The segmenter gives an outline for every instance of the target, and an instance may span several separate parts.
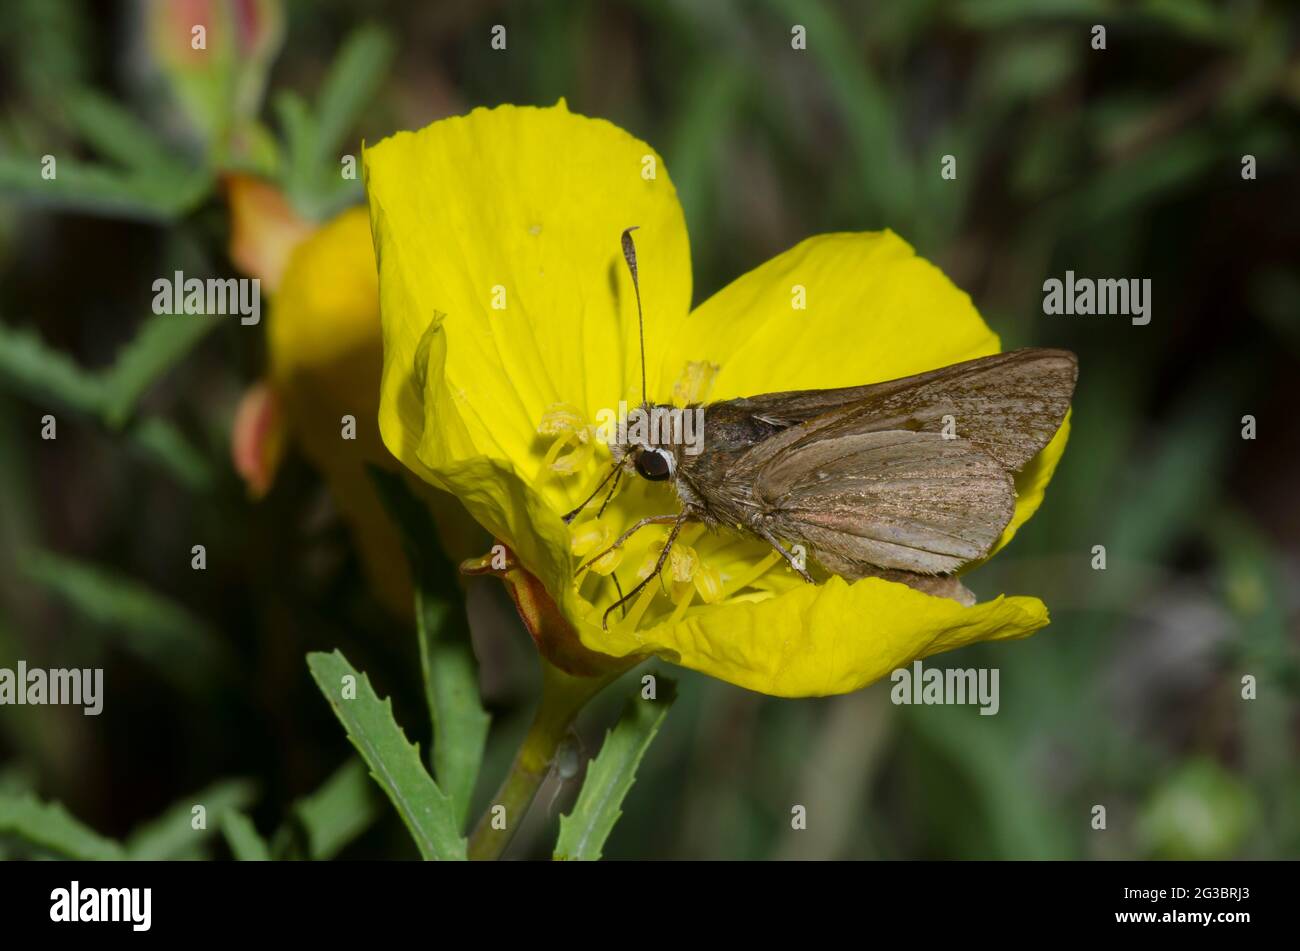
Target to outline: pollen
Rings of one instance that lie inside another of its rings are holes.
[[[616,537],[615,529],[603,519],[593,519],[574,525],[571,529],[571,553],[580,558],[608,549]],[[609,575],[617,568],[623,559],[624,549],[620,547],[608,551],[590,565],[590,570],[602,575]]]
[[[681,407],[704,402],[708,397],[721,366],[705,361],[692,361],[687,363],[682,373],[674,384],[673,391],[673,399],[674,405]]]
[[[700,562],[698,554],[692,546],[681,544],[677,544],[671,549],[669,557],[669,571],[672,582],[676,585],[687,584],[692,581],[699,567]]]
[[[650,584],[641,593],[626,617],[632,629],[636,629],[652,603],[660,593],[667,593],[674,606],[668,618],[658,617],[654,623],[665,620],[675,624],[680,621],[697,597],[706,604],[715,604],[722,600],[726,594],[720,572],[702,559],[694,546],[680,541],[672,547],[657,583]],[[637,572],[638,579],[648,579],[654,574],[664,548],[664,541],[658,541],[651,545]]]
[[[684,600],[688,601],[697,594],[706,603],[716,603],[722,599],[724,594],[721,576],[717,569],[703,560],[694,547],[688,544],[676,544],[670,552],[668,565],[671,584],[671,592],[674,602],[680,605]]]
[[[537,427],[537,432],[544,437],[552,437],[554,441],[548,450],[543,462],[543,469],[563,475],[575,474],[588,464],[594,457],[596,447],[595,428],[580,410],[570,404],[554,403],[547,409]]]

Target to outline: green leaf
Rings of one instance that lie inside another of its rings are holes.
[[[271,859],[270,849],[249,818],[241,812],[233,810],[223,816],[221,826],[222,833],[235,858],[240,861],[267,861]]]
[[[98,415],[105,398],[105,386],[98,376],[83,369],[67,356],[45,344],[35,332],[16,328],[0,323],[0,375],[26,396],[36,401],[52,398],[69,407],[83,412]]]
[[[315,157],[322,164],[333,166],[339,158],[334,152],[377,91],[392,59],[394,44],[386,31],[373,25],[359,28],[350,35],[331,67],[320,90],[316,106],[316,128]]]
[[[365,765],[358,759],[350,757],[320,788],[294,806],[293,813],[306,837],[307,856],[314,860],[329,860],[373,823],[379,812],[375,787],[368,777]]]
[[[119,353],[111,371],[106,375],[103,412],[107,423],[114,428],[121,427],[133,412],[140,398],[163,374],[187,355],[199,342],[219,325],[219,321],[199,316],[176,316],[156,315],[145,320],[141,330]]]
[[[25,575],[71,605],[83,616],[115,635],[115,639],[125,648],[148,662],[162,675],[183,688],[194,690],[207,686],[215,675],[229,667],[228,651],[215,632],[176,603],[130,579],[74,559],[43,550],[30,550],[18,561]],[[184,550],[175,557],[189,559],[189,552]]]
[[[165,143],[146,125],[111,99],[89,90],[83,89],[68,97],[65,104],[69,117],[81,136],[103,156],[133,170],[158,170],[164,174],[177,175],[178,164]]]
[[[645,700],[635,693],[628,701],[617,724],[607,735],[599,753],[589,766],[582,789],[571,813],[562,817],[554,858],[563,860],[597,860],[611,831],[621,815],[621,805],[634,781],[638,766],[676,697],[676,682],[664,677],[658,677],[657,699]]]
[[[211,489],[216,478],[211,462],[169,421],[154,416],[136,421],[127,431],[133,445],[146,457],[166,470],[183,485],[192,491],[202,493]]]
[[[466,859],[466,842],[459,833],[451,801],[442,792],[423,766],[417,746],[411,744],[393,717],[390,700],[379,700],[366,675],[358,673],[338,650],[330,654],[316,652],[308,655],[307,662],[314,678],[370,770],[372,776],[392,802],[412,835],[422,856],[427,859],[462,860]]]
[[[165,331],[146,329],[126,349],[121,361],[126,365],[107,374],[86,371],[61,352],[49,347],[33,332],[0,324],[0,379],[35,402],[51,400],[114,426],[124,425],[144,389],[172,362],[212,328],[206,321],[196,321],[189,327],[174,325]],[[215,480],[209,461],[195,450],[171,423],[153,416],[139,421],[126,431],[132,444],[188,488],[200,492],[208,490]]]
[[[41,156],[0,156],[0,195],[37,207],[65,209],[87,214],[157,223],[170,223],[187,214],[206,199],[215,180],[207,168],[161,175],[157,170],[123,172],[98,165],[81,163],[65,158],[58,159],[55,178],[47,180],[41,176],[42,160]]]
[[[306,102],[295,93],[284,89],[275,96],[274,105],[284,141],[284,166],[281,177],[286,192],[301,211],[309,210],[315,189],[315,177],[317,170],[313,162],[316,150],[316,125]]]
[[[435,778],[453,802],[458,828],[463,828],[482,761],[491,718],[483,709],[479,697],[477,673],[462,592],[456,582],[456,568],[438,547],[436,526],[426,506],[409,491],[402,477],[371,466],[370,475],[389,514],[400,531],[411,565],[416,587],[417,630],[426,698],[431,715],[434,739],[432,757]]]
[[[417,628],[426,699],[432,717],[434,738],[432,756],[435,775],[446,787],[453,804],[458,827],[463,828],[481,765],[491,719],[479,701],[477,668],[469,643],[463,607],[440,599],[421,586],[416,591]]]
[[[247,780],[226,780],[214,784],[177,802],[161,815],[135,829],[126,840],[127,857],[137,860],[160,860],[198,858],[203,855],[202,845],[223,825],[226,814],[247,808],[255,798],[255,786]],[[194,828],[196,805],[204,808],[202,828]]]
[[[44,851],[66,858],[82,860],[114,860],[124,858],[122,847],[112,840],[102,837],[73,817],[59,803],[43,803],[28,793],[18,796],[0,795],[0,838],[14,838]]]

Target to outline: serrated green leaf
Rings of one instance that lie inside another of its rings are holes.
[[[477,673],[463,597],[456,580],[456,568],[445,556],[438,544],[436,527],[427,507],[409,491],[402,477],[371,466],[370,473],[384,506],[400,531],[409,559],[416,588],[417,631],[425,694],[432,720],[433,736],[432,761],[435,779],[453,802],[459,829],[464,827],[482,760],[491,719],[481,706]]]
[[[42,802],[32,795],[25,794],[17,796],[0,795],[0,838],[14,838],[43,851],[67,858],[82,860],[116,860],[124,857],[123,849],[119,844],[98,834],[70,815],[61,804]]]
[[[241,812],[233,810],[224,815],[221,822],[221,831],[236,860],[243,861],[267,861],[271,859],[270,849],[249,818]]]
[[[657,699],[646,700],[635,694],[630,698],[613,730],[608,732],[599,753],[589,766],[581,791],[571,813],[562,817],[554,858],[562,860],[598,860],[608,836],[621,815],[621,806],[634,781],[638,766],[676,697],[676,682],[664,677],[657,677]]]
[[[363,763],[355,758],[350,758],[321,787],[295,805],[292,811],[306,837],[307,856],[314,860],[329,860],[373,823],[379,812],[377,794]]]
[[[338,161],[335,151],[379,88],[393,55],[394,45],[387,31],[373,25],[359,28],[351,34],[334,61],[318,95],[316,113],[315,157],[321,164],[332,165]]]
[[[114,636],[114,641],[151,664],[159,674],[181,687],[192,690],[203,688],[230,664],[225,645],[213,631],[178,604],[135,581],[78,560],[42,550],[30,550],[18,561],[25,575],[74,607],[79,613]],[[188,562],[188,550],[176,555]]]
[[[380,700],[366,675],[358,673],[338,650],[330,654],[318,652],[309,654],[307,660],[314,679],[370,769],[371,774],[397,809],[425,859],[466,860],[466,841],[459,833],[451,801],[442,792],[423,766],[417,746],[411,744],[394,718],[389,700]],[[345,688],[356,691],[353,696],[345,696]]]

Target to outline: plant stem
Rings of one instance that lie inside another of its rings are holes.
[[[468,857],[472,860],[492,860],[500,857],[521,824],[536,794],[549,772],[557,750],[577,715],[586,703],[623,672],[623,667],[595,677],[577,677],[568,675],[542,658],[543,676],[542,698],[537,713],[495,798],[476,826],[469,840]],[[499,817],[498,806],[504,807],[504,824]]]

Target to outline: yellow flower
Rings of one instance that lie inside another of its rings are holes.
[[[365,208],[350,208],[319,227],[298,218],[274,187],[247,176],[230,176],[226,184],[231,213],[231,256],[245,272],[259,277],[273,296],[267,321],[268,379],[251,387],[238,410],[231,443],[236,465],[255,498],[269,490],[287,434],[326,479],[331,495],[358,546],[369,584],[383,603],[402,616],[411,614],[413,597],[406,557],[396,528],[386,514],[367,472],[367,464],[399,472],[400,467],[382,443],[377,428],[382,347],[375,255]],[[431,506],[448,552],[456,557],[472,551],[463,519],[444,497]],[[351,417],[350,438],[344,439],[345,417]],[[425,487],[426,503],[437,494]]]
[[[379,428],[391,453],[428,482],[460,497],[476,520],[507,545],[516,564],[541,584],[588,652],[623,659],[652,654],[754,690],[787,697],[852,691],[915,659],[977,641],[1024,637],[1049,622],[1044,604],[1032,597],[1002,597],[970,607],[877,579],[806,584],[764,543],[733,531],[683,530],[673,565],[603,630],[600,615],[616,598],[616,577],[583,570],[573,540],[595,511],[568,525],[562,520],[611,468],[605,445],[576,436],[622,400],[639,405],[641,386],[636,313],[619,243],[620,232],[635,224],[645,316],[648,397],[661,403],[706,391],[713,401],[788,389],[836,387],[885,380],[996,352],[1000,344],[962,292],[893,233],[830,234],[805,241],[739,279],[691,312],[690,256],[683,215],[663,162],[652,148],[607,122],[571,114],[562,101],[554,108],[501,107],[435,123],[418,133],[402,132],[366,150],[364,161],[378,269],[385,348]],[[679,506],[667,485],[626,479],[602,519],[622,530],[643,516],[675,513]],[[1017,479],[1018,507],[1000,545],[1036,510],[1066,441],[1065,427]],[[628,582],[664,542],[665,530],[647,528],[632,537],[622,557]],[[555,438],[592,451],[571,474],[555,471]]]

